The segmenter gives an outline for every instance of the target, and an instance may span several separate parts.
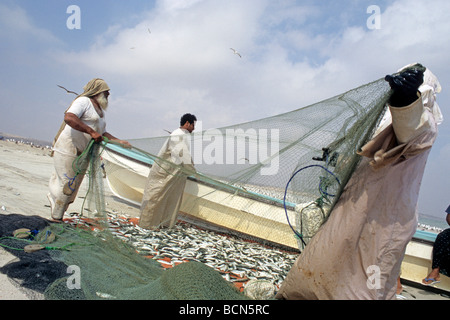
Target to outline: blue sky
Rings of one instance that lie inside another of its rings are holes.
[[[219,127],[254,120],[290,111],[325,99],[380,78],[412,62],[421,62],[437,75],[444,89],[437,98],[446,119],[450,98],[447,86],[449,82],[450,22],[447,15],[450,10],[450,2],[446,0],[349,1],[189,0],[145,1],[98,0],[94,1],[56,0],[0,0],[0,131],[51,141],[61,122],[63,113],[74,97],[59,89],[57,84],[78,92],[93,77],[103,77],[111,87],[110,106],[107,117],[109,132],[126,139],[165,135],[164,129],[172,129],[177,126],[180,114],[192,112],[202,119],[203,129]],[[440,216],[450,203],[450,119],[439,126],[440,134],[430,155],[419,200],[419,210],[424,213]],[[71,15],[66,12],[70,4],[80,7],[80,29],[67,29],[66,22]],[[371,15],[366,11],[370,5],[377,5],[381,12],[380,29],[368,29],[367,22]],[[241,59],[231,53],[230,47],[236,48],[242,55]]]

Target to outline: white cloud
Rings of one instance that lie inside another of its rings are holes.
[[[74,65],[92,70],[120,86],[126,97],[140,100],[141,104],[148,105],[149,100],[153,105],[147,109],[151,114],[164,113],[175,108],[179,114],[172,121],[176,123],[183,110],[195,110],[199,115],[212,117],[212,126],[225,125],[225,120],[232,121],[232,107],[243,109],[243,103],[250,96],[256,96],[262,88],[256,85],[259,80],[252,75],[260,72],[257,65],[252,62],[251,55],[257,53],[252,40],[258,36],[258,20],[264,7],[252,6],[264,2],[229,2],[193,1],[190,6],[180,6],[173,2],[166,6],[162,1],[153,12],[149,13],[148,18],[132,28],[118,30],[117,27],[107,33],[118,32],[113,40],[107,44],[101,39],[87,51],[58,54],[60,61],[70,61]],[[232,53],[231,46],[242,52],[243,59]],[[219,110],[229,110],[224,116],[216,117]]]
[[[119,24],[110,25],[104,34],[98,35],[95,44],[83,50],[55,51],[53,59],[75,78],[101,77],[107,80],[112,88],[112,106],[109,121],[113,127],[117,120],[128,125],[117,125],[120,136],[137,137],[160,134],[160,126],[168,127],[176,125],[179,115],[187,111],[195,112],[207,127],[216,127],[273,115],[314,103],[385,75],[410,62],[420,61],[435,71],[434,66],[442,67],[446,55],[441,53],[450,48],[438,35],[450,32],[448,19],[444,15],[450,5],[445,1],[435,1],[432,6],[421,1],[398,1],[382,9],[381,30],[368,30],[365,21],[370,15],[361,10],[361,25],[348,25],[344,23],[331,32],[333,23],[349,20],[350,12],[331,12],[316,4],[306,5],[291,2],[251,1],[215,1],[193,0],[188,1],[158,1],[152,11],[141,14],[144,19],[132,27],[123,27]],[[16,9],[15,16],[21,16],[26,30],[37,30],[23,13]],[[151,128],[144,125],[130,125],[156,116],[160,121]],[[231,46],[242,54],[242,59],[232,53]],[[126,116],[120,113],[126,105]]]
[[[132,28],[112,27],[87,51],[58,54],[63,59],[97,74],[112,83],[111,104],[118,107],[110,112],[108,125],[121,136],[136,137],[163,135],[162,128],[168,129],[177,125],[179,116],[186,112],[195,113],[203,122],[205,129],[244,122],[289,111],[322,100],[384,76],[411,62],[420,61],[427,65],[432,59],[435,41],[428,31],[436,27],[435,21],[422,13],[427,11],[441,19],[443,8],[432,8],[420,1],[399,1],[382,10],[381,30],[368,30],[364,18],[370,18],[364,9],[360,25],[342,26],[335,32],[315,32],[318,23],[331,24],[326,19],[340,19],[327,17],[319,7],[294,5],[290,2],[248,1],[159,1],[146,18]],[[231,46],[242,54],[242,59],[232,53]],[[449,32],[447,22],[438,22]],[[440,5],[449,7],[443,0]]]

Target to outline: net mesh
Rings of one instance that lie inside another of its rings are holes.
[[[197,172],[184,172],[189,176],[180,211],[188,219],[193,219],[204,226],[219,226],[249,239],[275,243],[286,247],[303,249],[320,226],[325,220],[357,165],[360,158],[355,152],[370,138],[378,124],[385,109],[385,104],[390,94],[390,89],[384,78],[327,100],[287,113],[259,120],[218,129],[204,130],[190,134],[190,152]],[[117,196],[139,205],[141,200],[149,169],[155,162],[163,167],[180,167],[157,156],[168,136],[144,139],[130,140],[133,146],[131,151],[108,145],[103,154],[109,185]]]
[[[381,79],[330,99],[281,115],[218,129],[200,130],[190,135],[190,152],[197,172],[188,171],[183,167],[158,157],[158,153],[168,136],[145,139],[129,140],[134,147],[128,149],[109,143],[99,145],[94,143],[77,161],[87,168],[86,192],[81,210],[64,224],[41,225],[40,234],[54,234],[54,239],[41,250],[33,253],[17,255],[21,260],[44,255],[59,268],[49,276],[44,290],[40,288],[46,299],[227,299],[270,298],[283,280],[296,257],[327,218],[359,161],[356,151],[371,137],[381,118],[390,94],[390,87]],[[187,181],[180,210],[181,221],[172,229],[146,230],[138,227],[135,220],[125,214],[131,211],[138,212],[150,168],[155,163],[185,171]],[[33,237],[27,240],[8,239],[8,245],[22,250],[25,244],[42,243],[42,238]],[[113,195],[106,197],[105,178]],[[12,274],[14,263],[2,268]]]
[[[243,295],[234,287],[223,279],[220,274],[208,266],[196,261],[186,262],[165,271],[156,260],[146,258],[142,255],[136,253],[136,249],[124,242],[116,239],[104,232],[97,231],[94,237],[91,232],[65,225],[63,229],[58,226],[52,226],[59,239],[59,244],[70,242],[74,244],[69,251],[59,250],[53,250],[52,255],[55,260],[64,262],[69,268],[69,275],[58,279],[49,285],[45,291],[46,299],[64,300],[87,299],[91,300],[102,299],[139,300],[143,299],[162,300],[246,299]],[[58,241],[54,245],[58,246]]]

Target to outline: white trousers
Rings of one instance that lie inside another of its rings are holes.
[[[70,156],[72,155],[63,154],[55,151],[53,157],[54,161],[54,171],[49,182],[49,194],[47,195],[51,206],[51,217],[56,220],[61,220],[70,204],[75,200],[79,188],[83,180],[87,167],[81,168],[81,171],[77,175],[73,167],[73,164],[77,157],[76,155]]]

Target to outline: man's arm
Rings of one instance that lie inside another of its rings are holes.
[[[90,127],[81,121],[75,114],[68,112],[64,115],[64,119],[65,123],[74,129],[79,131],[85,133],[89,134],[96,142],[99,142],[103,140],[102,135],[101,135]]]
[[[131,145],[128,141],[119,139],[107,132],[106,132],[102,135],[108,139],[108,140],[113,141],[122,145],[127,148],[127,147],[131,147]]]

